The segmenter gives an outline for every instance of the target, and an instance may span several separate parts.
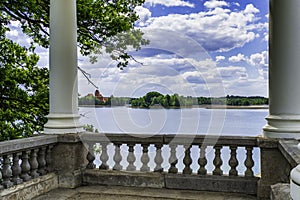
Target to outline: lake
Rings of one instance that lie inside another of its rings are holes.
[[[80,107],[79,113],[85,116],[80,118],[83,124],[91,124],[101,132],[108,133],[134,133],[161,134],[165,133],[172,134],[211,134],[241,136],[256,136],[262,134],[262,128],[266,123],[265,117],[269,114],[267,109],[214,109],[196,108],[174,109],[138,109],[126,107],[110,107],[94,108]]]
[[[265,118],[268,113],[268,109],[215,109],[195,108],[173,109],[138,109],[127,107],[108,107],[94,108],[80,107],[81,121],[84,124],[91,124],[102,133],[151,134],[197,134],[201,135],[205,134],[218,135],[245,136],[259,136],[262,132],[262,128],[266,123]],[[256,175],[260,173],[260,153],[258,148],[255,148],[253,152],[255,165],[253,169]],[[239,163],[243,163],[245,159],[245,151],[242,147],[237,149]],[[229,148],[227,147],[222,149],[222,160],[229,160],[230,154]],[[184,153],[183,149],[177,148],[177,154],[179,159],[183,159]],[[214,156],[214,152],[212,148],[207,153],[208,159],[212,160]],[[214,168],[212,161],[205,166],[210,173]],[[191,166],[193,173],[197,171],[198,166],[195,160]],[[198,157],[198,150],[192,148],[191,153],[192,157]],[[108,146],[108,154],[113,155],[114,149],[113,145]],[[237,168],[240,175],[244,173],[245,169],[242,165]],[[149,154],[153,153],[150,157],[155,155],[155,148],[150,146]],[[164,170],[168,170],[169,165],[166,159],[163,164]],[[223,165],[224,174],[229,171],[229,165]],[[108,164],[113,167],[114,162],[111,155]],[[97,166],[101,163],[98,154],[95,161]],[[169,151],[163,149],[163,156],[168,157]],[[151,170],[156,165],[153,161],[149,163]],[[182,165],[178,165],[179,173],[185,167]],[[142,165],[137,158],[136,164],[138,167]],[[126,146],[122,152],[122,156],[125,157],[125,152]]]

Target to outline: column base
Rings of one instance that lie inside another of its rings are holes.
[[[76,114],[50,114],[46,117],[48,118],[48,122],[44,125],[44,133],[47,134],[58,134],[75,133],[79,133],[84,131],[83,126],[79,121],[80,115]]]
[[[270,115],[265,118],[269,122],[263,128],[263,135],[264,137],[275,138],[289,138],[300,139],[300,115]]]

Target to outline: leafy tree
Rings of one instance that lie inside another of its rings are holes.
[[[149,92],[145,95],[144,99],[145,97],[145,101],[149,106],[152,102],[153,98],[161,96],[163,96],[161,93],[152,91],[153,92]]]
[[[1,78],[0,99],[0,123],[1,133],[0,140],[4,140],[29,136],[36,131],[42,130],[42,126],[46,121],[45,116],[48,111],[48,73],[47,69],[35,67],[38,61],[38,57],[34,52],[34,46],[39,45],[46,48],[49,47],[49,10],[50,0],[28,0],[24,1],[14,0],[2,0],[0,3],[0,69]],[[134,29],[134,24],[138,18],[134,10],[136,6],[142,5],[145,0],[77,0],[78,40],[78,47],[83,55],[90,55],[93,62],[96,58],[91,56],[93,53],[108,52],[112,58],[118,62],[118,68],[126,67],[129,59],[134,59],[128,52],[129,47],[132,49],[139,50],[141,45],[145,45],[150,42],[143,39],[141,30]],[[18,21],[23,32],[34,40],[29,48],[23,47],[5,37],[12,21]]]
[[[4,33],[0,37],[0,85],[1,85],[0,90],[0,132],[1,130],[0,140],[8,140],[30,135],[36,131],[42,130],[42,127],[46,120],[44,116],[48,113],[48,69],[35,67],[39,57],[35,54],[29,54],[27,49],[5,38]]]

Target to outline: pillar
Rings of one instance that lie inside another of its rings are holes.
[[[269,51],[269,114],[267,117],[267,124],[263,129],[263,133],[265,137],[280,138],[300,138],[300,0],[270,0],[270,24]]]
[[[81,124],[79,123],[78,104],[78,91],[77,68],[77,30],[76,7],[76,0],[50,0],[50,76],[50,114],[47,116],[49,121],[45,124],[44,131],[47,134],[52,134],[77,133],[83,131]]]

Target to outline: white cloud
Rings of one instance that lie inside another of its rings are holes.
[[[244,73],[245,75],[246,69],[243,67],[232,66],[229,66],[225,67],[221,67],[217,68],[221,75],[224,81],[225,78],[231,79],[230,80],[234,79],[238,80]]]
[[[211,9],[219,7],[228,6],[230,5],[225,1],[213,0],[209,0],[211,1],[206,1],[204,4],[205,7]]]
[[[215,62],[221,62],[219,61],[225,60],[225,56],[216,56],[215,60],[217,61]]]
[[[248,4],[245,9],[244,12],[244,13],[249,14],[259,13],[260,11],[256,8],[252,5],[254,4]]]
[[[238,7],[240,7],[240,4],[237,2],[233,2],[232,4]]]
[[[244,55],[240,53],[238,55],[229,57],[228,61],[229,60],[231,62],[239,62],[247,60],[246,59],[245,55]]]
[[[178,6],[187,7],[194,7],[195,5],[187,1],[177,0],[146,0],[145,3],[147,5],[154,6],[158,4],[161,5],[168,7]]]
[[[248,60],[249,64],[253,65],[251,66],[262,67],[267,67],[268,65],[268,52],[266,51],[262,51],[261,53],[257,53],[250,55],[250,58]]]
[[[151,18],[151,14],[150,10],[141,6],[139,6],[135,8],[135,10],[138,16],[139,16],[139,21],[138,19],[137,23],[139,26],[144,26],[146,21],[149,20],[150,16]]]
[[[167,29],[184,34],[192,38],[198,42],[208,51],[220,51],[218,52],[228,51],[238,47],[241,47],[245,44],[252,41],[260,35],[257,32],[265,29],[264,24],[257,21],[259,19],[256,15],[259,10],[249,3],[244,10],[234,11],[220,7],[197,13],[193,13],[184,15],[180,14],[170,14],[166,16],[154,17],[150,18],[144,25],[144,30],[149,28],[154,29]]]
[[[249,57],[244,55],[244,54],[239,53],[239,54],[235,56],[231,56],[229,59],[230,62],[238,62],[245,61],[252,66],[260,68],[264,68],[268,67],[268,52],[266,51],[262,51],[262,52],[251,54]]]

